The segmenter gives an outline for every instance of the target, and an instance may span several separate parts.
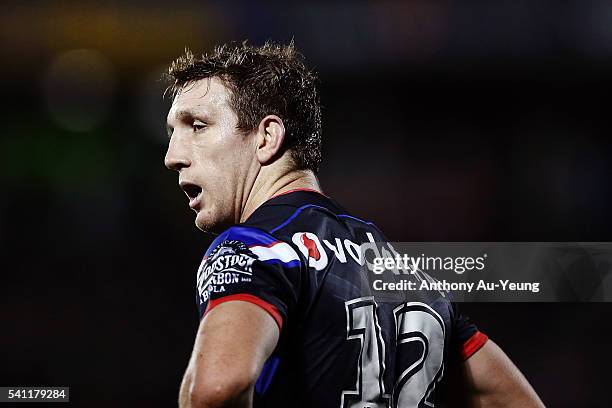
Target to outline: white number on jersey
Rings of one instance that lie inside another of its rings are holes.
[[[377,316],[378,307],[373,297],[362,297],[345,302],[347,322],[347,340],[360,340],[360,351],[357,371],[357,382],[354,390],[342,391],[341,408],[417,408],[421,402],[428,406],[435,406],[428,399],[434,389],[436,384],[442,377],[445,335],[444,322],[438,313],[426,304],[419,302],[410,302],[401,305],[394,309],[395,327],[395,339],[398,356],[402,355],[401,349],[412,345],[416,342],[421,344],[422,354],[399,374],[394,385],[392,397],[385,393],[384,379],[385,363],[385,346]]]

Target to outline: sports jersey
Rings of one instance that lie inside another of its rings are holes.
[[[415,407],[436,406],[446,366],[470,357],[488,338],[458,312],[456,305],[443,293],[403,293],[401,299],[378,299],[363,271],[364,257],[359,247],[364,243],[388,241],[373,223],[351,216],[330,198],[311,190],[295,190],[274,197],[263,204],[243,223],[232,226],[217,237],[206,252],[197,274],[197,299],[201,317],[221,303],[233,300],[250,302],[263,308],[276,322],[280,330],[279,342],[263,369],[255,387],[254,407]]]

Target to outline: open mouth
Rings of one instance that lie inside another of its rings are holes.
[[[189,198],[189,204],[191,208],[194,208],[202,192],[202,188],[195,184],[188,182],[181,182],[180,185],[181,188]]]

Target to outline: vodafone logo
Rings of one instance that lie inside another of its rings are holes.
[[[313,258],[314,260],[319,261],[321,257],[320,251],[319,250],[315,241],[310,238],[305,234],[301,234],[301,240],[305,247],[306,247],[308,255],[309,258]]]
[[[313,267],[317,270],[322,270],[328,265],[328,257],[319,239],[315,234],[307,232],[298,232],[293,235],[292,240],[294,244],[298,247],[304,256],[308,258],[309,267]]]

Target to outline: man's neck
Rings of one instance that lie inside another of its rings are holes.
[[[313,172],[309,170],[297,170],[285,174],[278,178],[259,186],[255,185],[251,191],[241,213],[240,222],[246,221],[258,207],[273,197],[295,189],[307,189],[322,192],[317,178]]]

